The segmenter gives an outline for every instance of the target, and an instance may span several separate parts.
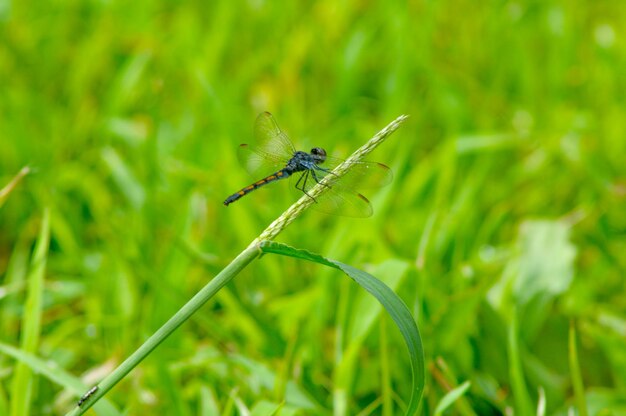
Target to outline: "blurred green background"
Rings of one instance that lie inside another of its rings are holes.
[[[3,199],[0,214],[0,342],[20,347],[25,332],[23,316],[33,314],[41,320],[35,354],[92,385],[104,377],[235,256],[294,200],[286,182],[273,184],[226,208],[221,201],[251,181],[236,159],[237,144],[251,141],[255,116],[266,109],[303,150],[314,144],[344,158],[401,113],[412,117],[369,158],[392,166],[395,182],[370,196],[376,213],[370,219],[352,219],[306,212],[277,239],[362,268],[388,283],[407,303],[421,328],[428,366],[423,414],[432,414],[444,394],[467,380],[471,389],[446,413],[467,415],[534,414],[563,414],[586,406],[590,414],[626,414],[626,210],[626,118],[623,114],[626,80],[626,4],[619,1],[366,1],[266,2],[261,0],[200,2],[112,1],[0,2],[0,189],[26,165],[33,170]],[[401,414],[411,392],[407,350],[396,327],[354,283],[339,273],[285,258],[265,257],[251,265],[105,397],[127,414],[267,414],[274,404],[284,403],[280,414]],[[34,376],[29,414],[60,414],[72,408],[77,398],[48,376]],[[50,238],[41,311],[28,309],[29,279],[35,266],[31,256],[46,207],[50,213]],[[19,414],[15,408],[15,359],[0,354],[0,414]],[[580,395],[575,394],[569,330],[574,330],[582,379]]]

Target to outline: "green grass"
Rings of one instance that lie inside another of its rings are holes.
[[[267,109],[303,150],[314,144],[344,158],[397,116],[409,113],[408,121],[368,158],[388,164],[394,171],[394,183],[370,196],[376,212],[369,220],[334,217],[307,211],[277,238],[281,242],[326,256],[379,277],[402,298],[419,324],[427,366],[422,414],[498,415],[510,411],[535,414],[543,390],[547,415],[565,415],[572,408],[580,414],[626,414],[625,283],[626,119],[623,114],[626,85],[626,7],[619,2],[454,2],[228,2],[159,4],[155,2],[0,3],[0,415],[63,414],[77,404],[81,385],[91,386],[103,379],[234,258],[295,199],[286,182],[273,184],[225,208],[221,201],[251,181],[236,161],[237,144],[251,140],[254,118]],[[411,366],[402,334],[362,290],[338,271],[290,258],[268,255],[250,265],[104,397],[97,414],[242,414],[246,408],[256,414],[401,414],[411,393]]]

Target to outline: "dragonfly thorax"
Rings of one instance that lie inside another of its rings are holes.
[[[310,153],[302,151],[296,151],[293,156],[288,162],[285,168],[288,173],[291,173],[315,169],[315,166],[322,163],[326,160],[326,153],[324,149],[318,148],[313,148]]]

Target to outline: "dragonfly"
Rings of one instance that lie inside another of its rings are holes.
[[[330,214],[354,217],[367,217],[372,215],[373,211],[369,200],[359,192],[365,189],[372,189],[383,186],[392,181],[392,170],[382,163],[361,161],[351,163],[346,173],[339,177],[332,172],[334,168],[345,160],[328,156],[326,151],[319,147],[312,148],[310,152],[296,150],[290,139],[280,128],[272,115],[268,112],[263,112],[257,118],[254,130],[255,144],[240,144],[238,151],[239,160],[244,167],[253,177],[262,178],[231,195],[224,201],[224,205],[228,206],[251,192],[272,182],[289,178],[293,184],[292,188],[314,199],[313,209]],[[329,188],[314,198],[308,192],[324,179],[323,184]]]

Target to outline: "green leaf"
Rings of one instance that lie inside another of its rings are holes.
[[[570,241],[570,230],[569,225],[561,221],[526,221],[521,225],[517,239],[514,255],[509,263],[500,282],[490,292],[489,296],[491,303],[505,309],[512,304],[512,300],[519,305],[526,305],[539,296],[551,299],[563,293],[569,289],[573,276],[576,248]]]
[[[439,416],[447,409],[451,406],[463,395],[464,395],[469,388],[471,384],[468,380],[460,385],[448,392],[440,401],[436,407],[435,412],[435,416]]]
[[[409,351],[412,373],[412,392],[406,414],[411,415],[416,413],[423,393],[425,380],[424,365],[424,353],[418,328],[408,308],[403,302],[390,288],[370,274],[340,262],[328,259],[320,255],[304,250],[300,250],[280,243],[265,241],[260,246],[262,253],[271,253],[283,255],[318,263],[341,270],[376,298],[389,313],[401,332]]]
[[[346,399],[358,388],[355,377],[359,374],[359,369],[361,365],[361,355],[363,345],[367,336],[372,330],[377,322],[381,323],[379,328],[386,333],[386,320],[379,319],[384,310],[378,300],[365,291],[355,295],[351,303],[351,310],[349,314],[349,319],[345,322],[341,320],[338,325],[346,327],[345,342],[340,342],[343,350],[336,362],[333,391],[337,398],[334,402],[336,406],[347,406]],[[394,291],[406,275],[409,266],[407,262],[394,259],[390,259],[376,266],[373,270],[374,275]],[[389,371],[390,367],[388,352],[385,347],[388,341],[386,336],[381,333],[380,352],[381,377],[386,380],[381,387],[382,395],[386,394],[388,399],[386,405],[389,414],[393,408],[391,397],[391,384]]]
[[[50,215],[49,210],[45,208],[39,233],[31,260],[27,283],[27,294],[21,328],[21,338],[20,342],[22,350],[28,353],[36,353],[39,345],[43,305],[44,277],[50,238]],[[11,416],[18,416],[27,415],[31,413],[30,409],[33,390],[33,386],[36,382],[36,377],[30,368],[22,362],[17,363],[11,386]]]
[[[570,226],[562,221],[526,221],[521,227],[517,242],[521,255],[516,264],[518,274],[514,284],[515,295],[523,304],[538,294],[548,294],[554,297],[563,293],[569,288],[573,278],[576,248],[570,241]]]
[[[570,242],[570,226],[562,221],[534,220],[524,222],[520,227],[513,253],[499,282],[490,289],[488,296],[490,302],[504,318],[510,321],[513,311],[517,312],[520,325],[520,340],[532,342],[546,320],[551,309],[551,305],[555,298],[569,290],[574,274],[574,265],[576,254],[576,247]]]

